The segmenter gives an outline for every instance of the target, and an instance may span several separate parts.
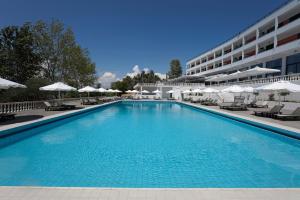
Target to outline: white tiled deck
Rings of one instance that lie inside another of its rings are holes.
[[[85,188],[58,188],[36,187],[0,187],[0,199],[3,200],[73,200],[140,200],[212,200],[277,200],[300,200],[300,189],[117,189]]]

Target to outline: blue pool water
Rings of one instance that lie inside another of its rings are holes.
[[[184,188],[207,187],[300,187],[300,141],[219,116],[176,103],[138,102],[124,102],[98,109],[92,112],[76,116],[0,139],[0,185],[15,186],[58,186],[103,187],[129,187],[158,188],[165,187]]]

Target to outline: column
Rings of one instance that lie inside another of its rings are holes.
[[[282,65],[281,74],[282,76],[286,75],[286,56],[285,56],[283,57],[282,58]]]

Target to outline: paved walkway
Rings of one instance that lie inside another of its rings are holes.
[[[0,187],[0,200],[300,200],[300,189],[112,189],[90,188],[58,188],[36,187]]]
[[[247,109],[249,110],[247,111],[231,111],[223,109],[220,109],[219,106],[204,106],[199,104],[195,104],[195,105],[204,107],[231,114],[234,114],[242,116],[247,117],[254,119],[259,120],[263,122],[268,122],[277,124],[290,127],[299,129],[300,131],[300,121],[284,121],[271,118],[261,117],[253,115],[253,110],[256,110],[252,108]]]

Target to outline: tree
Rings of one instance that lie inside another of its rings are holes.
[[[37,50],[42,58],[43,71],[43,75],[51,81],[62,81],[70,84],[74,86],[79,87],[89,84],[93,84],[95,80],[95,64],[91,62],[87,49],[82,49],[76,42],[75,37],[73,31],[69,28],[65,28],[63,24],[59,21],[55,20],[48,24],[42,21],[38,21],[34,26],[34,36]]]
[[[170,66],[170,71],[168,73],[169,78],[171,79],[179,77],[182,75],[182,69],[180,61],[177,59],[173,59],[172,61],[171,59]]]
[[[127,90],[132,90],[134,86],[138,83],[156,83],[156,82],[161,80],[154,72],[152,69],[149,73],[147,73],[144,71],[143,71],[132,78],[128,76],[127,76],[120,81],[114,82],[111,87],[114,89],[116,89],[120,90],[124,92]]]
[[[39,54],[35,51],[34,40],[30,24],[26,23],[21,27],[14,26],[10,26],[3,28],[0,32],[0,73],[2,77],[21,83],[25,83],[29,79],[40,74],[41,68],[40,64],[41,60]]]

